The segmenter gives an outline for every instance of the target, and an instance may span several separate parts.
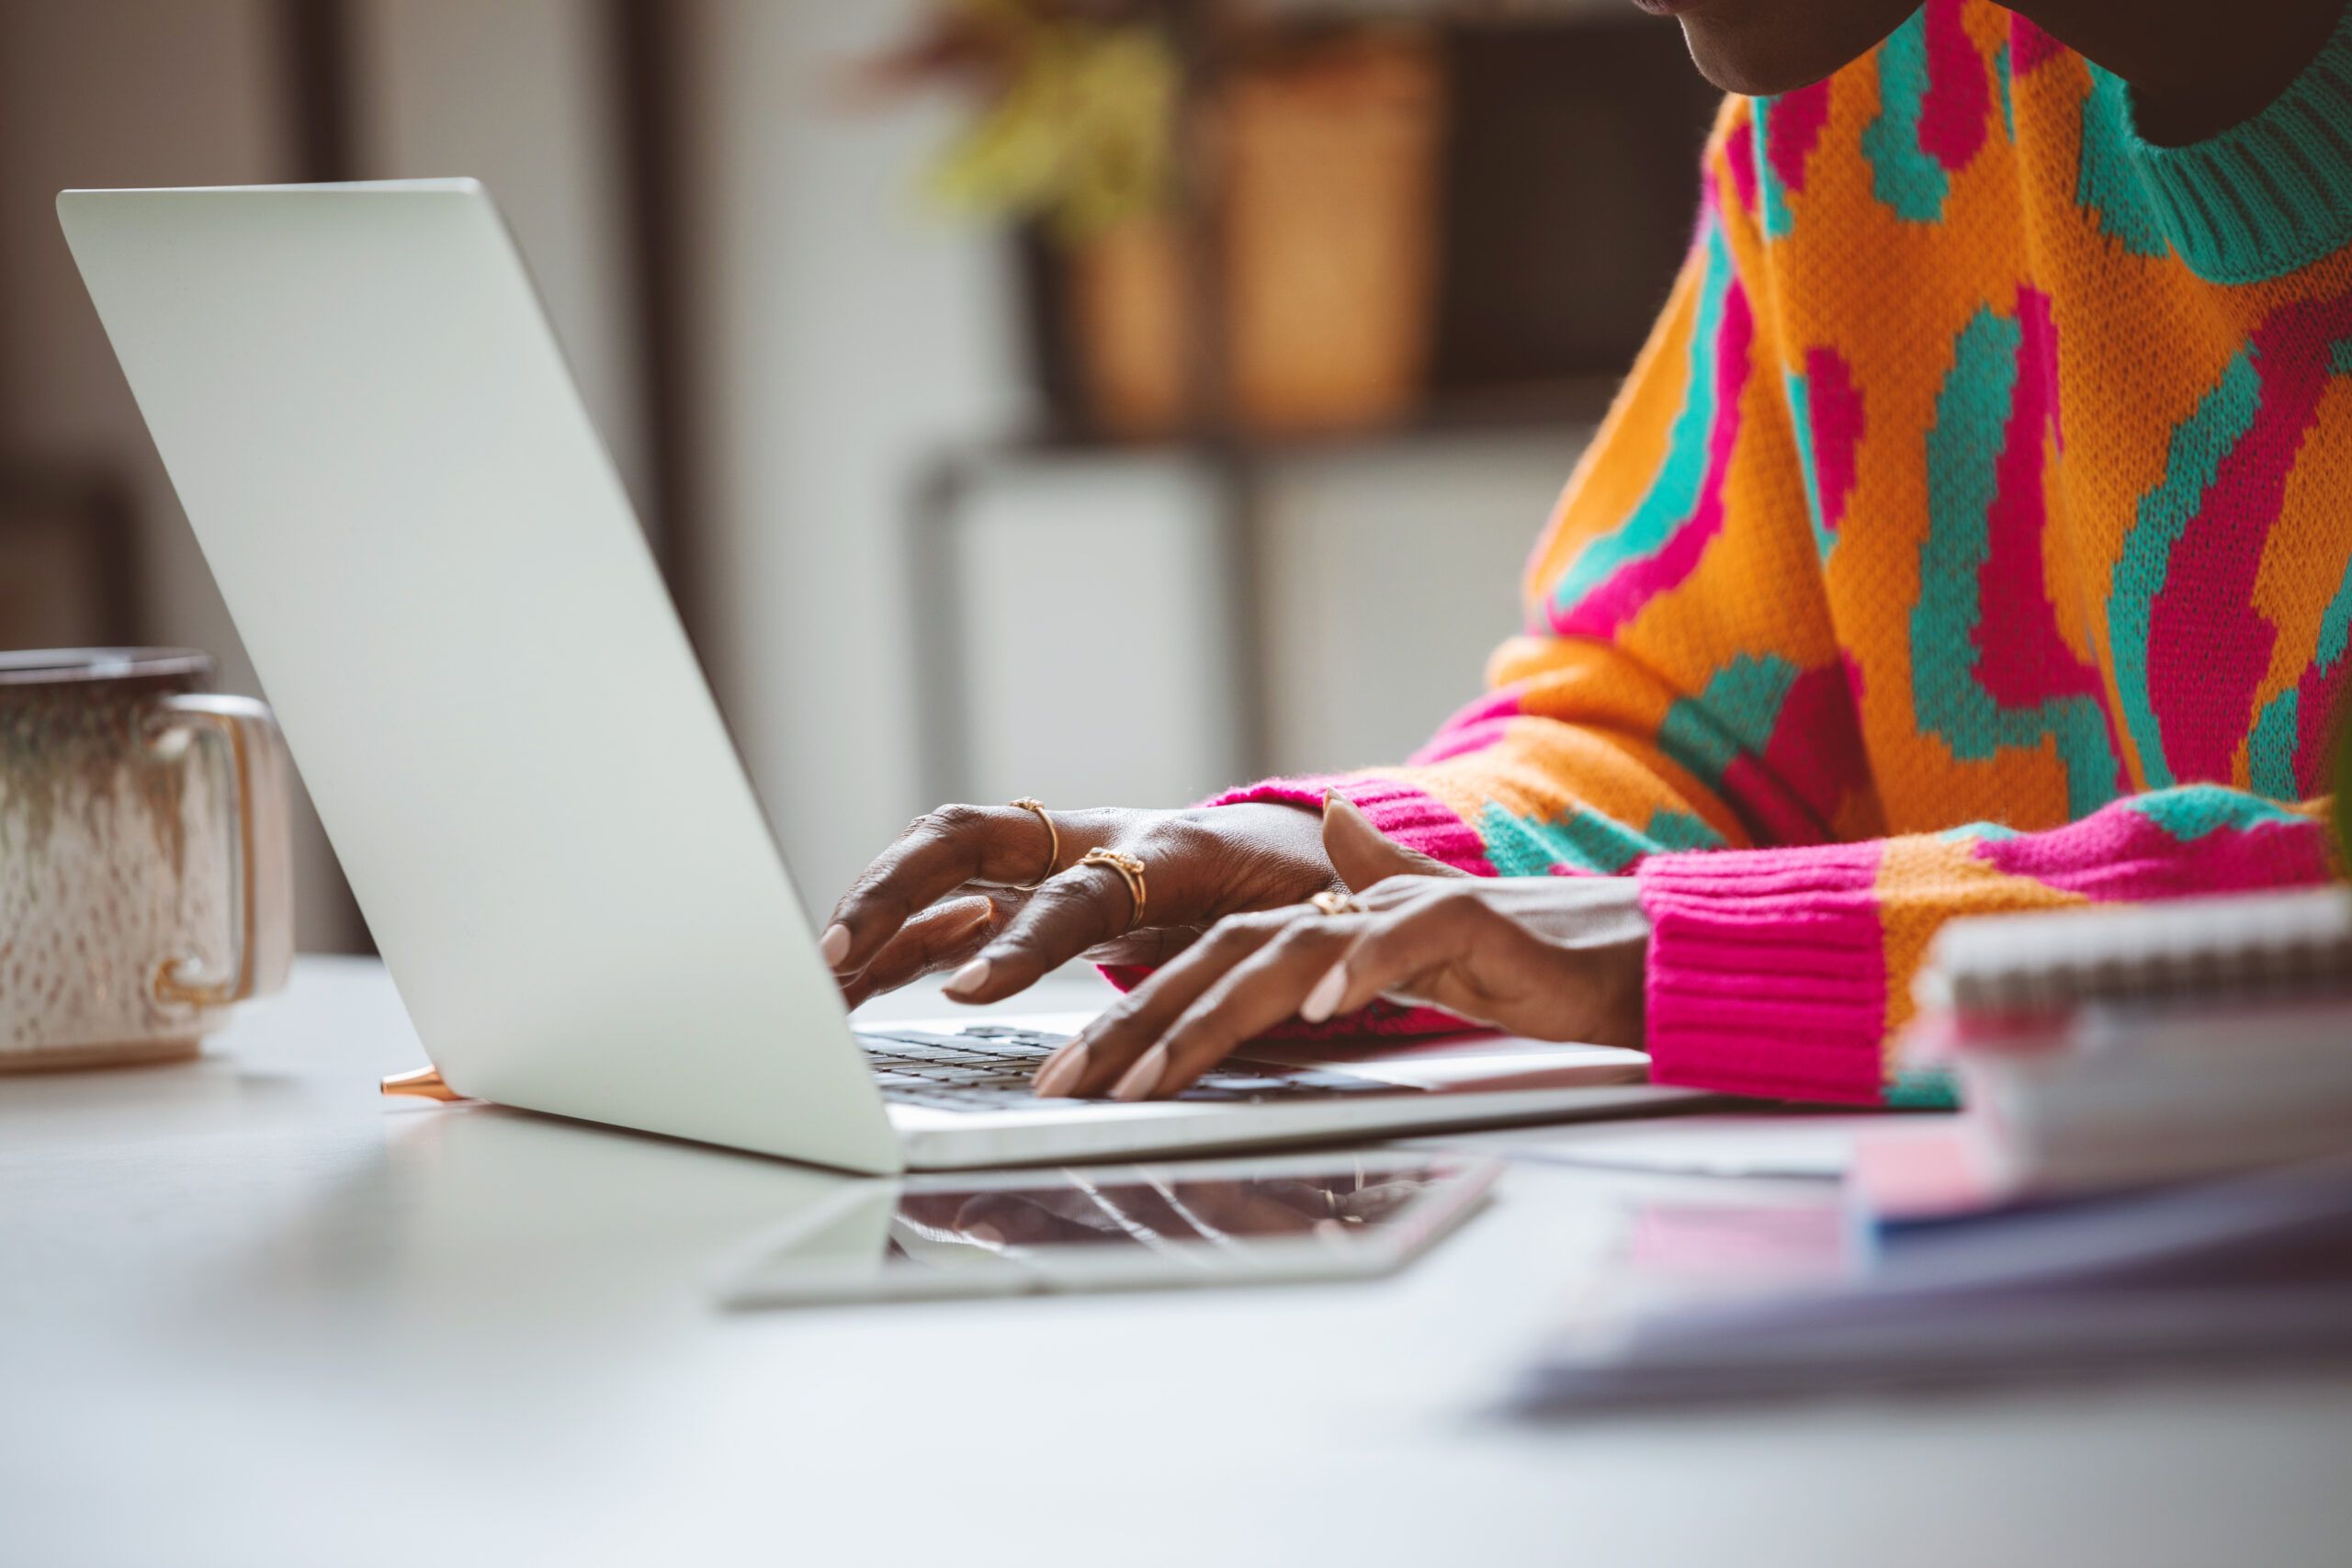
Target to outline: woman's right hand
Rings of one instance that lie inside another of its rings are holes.
[[[1313,811],[1275,804],[1242,804],[1180,810],[1107,808],[1052,813],[1053,836],[1035,812],[1021,807],[944,806],[920,818],[872,863],[837,905],[820,947],[851,1006],[942,969],[958,969],[945,994],[957,1002],[988,1003],[1017,993],[1068,961],[1083,956],[1106,964],[1159,964],[1226,915],[1301,902],[1318,891],[1344,886],[1323,849],[1320,819]],[[1116,851],[1142,862],[1147,893],[1142,923],[1136,923],[1127,882],[1114,867],[1078,863],[1095,847]],[[1059,844],[1051,867],[1046,862],[1053,837]]]

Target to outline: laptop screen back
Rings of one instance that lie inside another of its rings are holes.
[[[58,207],[72,250],[192,525],[423,1042],[455,1089],[502,1103],[866,1170],[896,1168],[898,1148],[747,780],[513,243],[485,191],[469,180],[370,186],[64,193]]]

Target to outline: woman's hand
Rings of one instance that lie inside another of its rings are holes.
[[[1103,963],[1155,964],[1167,961],[1223,916],[1289,905],[1342,884],[1325,854],[1316,815],[1287,806],[1250,804],[1174,811],[1101,809],[1051,813],[1053,831],[1025,807],[947,806],[921,817],[872,864],[837,905],[820,947],[851,1006],[942,969],[956,968],[946,993],[958,1002],[989,1002],[1012,995],[1081,954]],[[1111,866],[1078,864],[1098,846],[1134,856],[1143,863],[1148,899],[1138,926],[1127,882]]]
[[[1354,1010],[1383,995],[1531,1037],[1632,1046],[1641,1043],[1643,980],[1649,929],[1631,877],[1467,877],[1393,845],[1351,806],[1336,798],[1326,810],[1326,856],[1358,895],[1359,912],[1328,915],[1306,904],[1230,917],[1114,1006],[1039,1067],[1037,1093],[1134,1100],[1176,1093],[1239,1044],[1295,1016],[1312,1024]]]

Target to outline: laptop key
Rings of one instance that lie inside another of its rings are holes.
[[[884,1060],[904,1060],[939,1063],[965,1060],[966,1054],[956,1049],[900,1043],[893,1043],[886,1046],[867,1044],[866,1053],[870,1058]]]
[[[1301,1090],[1326,1093],[1386,1093],[1409,1091],[1408,1087],[1340,1071],[1303,1068],[1288,1076],[1288,1081]]]
[[[1054,1049],[1075,1036],[1055,1034],[1032,1029],[1001,1025],[976,1024],[965,1027],[964,1036],[973,1039],[1002,1041]]]
[[[984,1032],[976,1030],[964,1035],[948,1035],[922,1031],[891,1029],[859,1032],[860,1041],[885,1050],[914,1046],[987,1054],[1016,1049],[1029,1054],[1058,1043],[1053,1037],[1032,1032],[994,1030]]]

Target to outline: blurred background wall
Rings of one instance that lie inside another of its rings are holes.
[[[1477,688],[1483,657],[1515,624],[1518,567],[1668,283],[1694,208],[1693,156],[1710,107],[1672,29],[1611,0],[1525,6],[1091,5],[1079,19],[1150,45],[1137,94],[1170,88],[1167,196],[1076,228],[1052,199],[943,202],[925,179],[1012,80],[956,6],[874,0],[0,0],[0,645],[161,641],[213,650],[228,688],[258,689],[58,235],[51,202],[62,187],[478,175],[505,209],[811,903],[820,907],[913,813],[943,797],[1175,804],[1261,770],[1340,767],[1398,757]],[[314,822],[300,845],[303,946],[362,948],[365,927]]]

